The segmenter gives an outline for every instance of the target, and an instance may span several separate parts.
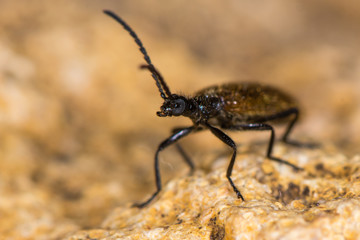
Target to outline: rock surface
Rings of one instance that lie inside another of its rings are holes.
[[[343,155],[329,150],[312,150],[287,148],[283,146],[277,148],[276,153],[306,169],[301,172],[295,172],[289,167],[263,159],[260,155],[246,154],[238,156],[233,173],[234,183],[240,188],[246,202],[236,198],[225,176],[228,158],[223,157],[213,162],[210,172],[197,171],[191,176],[184,176],[171,180],[165,187],[158,198],[143,209],[132,208],[128,206],[115,209],[103,223],[101,229],[78,232],[67,240],[106,239],[227,239],[358,239],[360,235],[359,229],[360,219],[360,155],[349,159]]]

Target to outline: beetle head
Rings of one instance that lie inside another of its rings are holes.
[[[162,110],[160,111],[158,111],[157,114],[160,117],[173,116],[177,116],[184,115],[185,111],[188,109],[188,105],[189,105],[188,101],[185,97],[176,95],[177,94],[173,94],[172,93],[171,98],[166,98],[163,104],[160,109]]]

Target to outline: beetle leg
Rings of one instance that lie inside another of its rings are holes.
[[[271,160],[279,162],[287,165],[292,167],[293,169],[298,170],[303,170],[303,168],[298,167],[295,165],[285,160],[272,156],[272,151],[274,143],[275,137],[275,133],[274,129],[271,125],[263,123],[253,123],[249,124],[245,124],[239,125],[234,128],[235,129],[242,131],[251,130],[256,130],[263,131],[270,130],[271,132],[268,148],[267,153],[267,158],[269,158]]]
[[[159,168],[159,153],[164,149],[172,144],[176,143],[175,142],[191,133],[195,128],[195,126],[190,126],[192,127],[189,127],[178,129],[168,138],[161,143],[158,148],[155,155],[155,160],[154,164],[155,170],[155,175],[156,187],[157,189],[149,199],[142,203],[138,204],[133,204],[133,207],[143,208],[144,207],[150,203],[158,194],[161,190],[162,189],[160,173]]]
[[[237,149],[236,145],[232,139],[219,129],[212,126],[207,123],[205,123],[205,126],[217,137],[222,141],[233,149],[233,153],[231,159],[231,160],[227,169],[227,173],[226,176],[229,182],[232,187],[238,198],[240,198],[244,201],[245,201],[242,195],[238,189],[236,187],[231,178],[232,171],[236,156]]]
[[[292,119],[287,127],[287,128],[283,136],[282,135],[282,140],[283,142],[291,144],[291,141],[288,140],[288,137],[290,133],[293,128],[293,127],[298,119],[299,113],[298,109],[294,108],[295,109],[292,109],[291,113],[288,114],[290,115],[294,115],[293,119]]]
[[[190,175],[194,173],[195,167],[193,162],[189,156],[184,150],[182,146],[178,143],[175,144],[175,145],[178,151],[186,163],[190,168],[190,173],[189,173]]]
[[[175,145],[178,151],[186,163],[190,168],[190,173],[191,175],[194,171],[195,169],[195,166],[193,162],[189,156],[184,150],[182,146],[178,143],[175,144]],[[172,133],[176,133],[178,131],[184,129],[182,128],[174,128],[172,131]],[[195,129],[194,128],[193,132],[203,130],[203,128],[199,127]]]
[[[313,148],[318,147],[318,144],[312,143],[302,143],[297,141],[291,140],[288,139],[288,137],[298,119],[299,113],[298,109],[297,108],[293,108],[289,114],[290,115],[294,115],[293,119],[290,122],[281,140],[285,143],[298,147],[302,147]]]

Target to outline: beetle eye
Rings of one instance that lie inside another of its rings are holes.
[[[184,112],[185,108],[185,101],[183,99],[179,98],[179,99],[174,100],[174,109],[173,107],[172,113],[174,116],[178,116],[182,114]]]

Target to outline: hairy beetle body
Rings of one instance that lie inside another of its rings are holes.
[[[225,129],[230,129],[235,125],[247,123],[261,123],[269,121],[281,123],[285,119],[277,117],[291,109],[297,108],[297,104],[295,100],[287,94],[273,87],[259,84],[260,83],[229,83],[221,85],[209,87],[199,91],[195,94],[196,98],[200,96],[206,96],[210,98],[215,98],[219,99],[221,108],[215,116],[209,120],[215,125]]]

